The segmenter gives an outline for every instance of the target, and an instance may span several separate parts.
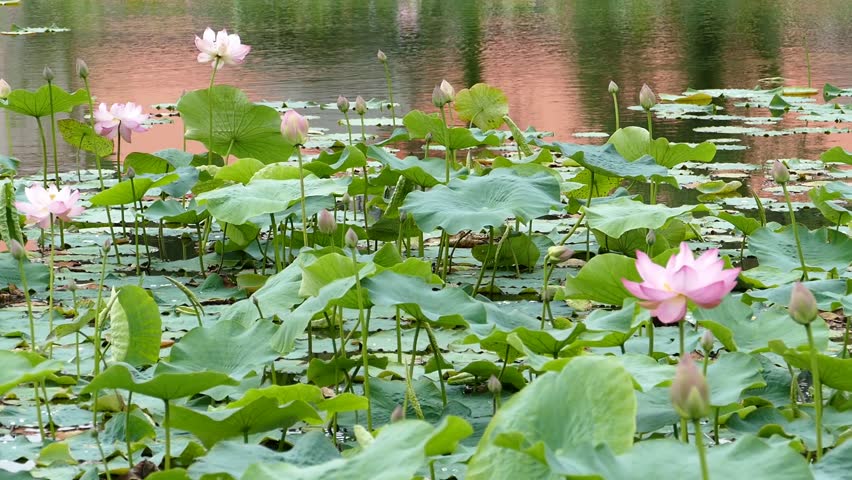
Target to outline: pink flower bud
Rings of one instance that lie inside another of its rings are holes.
[[[378,50],[377,55],[378,60],[382,63],[386,63],[387,61],[387,57],[385,53],[381,50]]]
[[[0,99],[6,99],[12,91],[11,87],[4,79],[0,79]]]
[[[610,82],[608,86],[608,91],[610,94],[614,94],[618,92],[619,91],[619,87],[618,86],[614,81],[610,81]]]
[[[771,174],[774,181],[779,184],[784,184],[790,181],[790,174],[788,168],[780,160],[775,160],[772,166],[771,170]]]
[[[567,247],[560,245],[548,247],[547,255],[547,259],[551,262],[556,263],[560,263],[566,261],[572,257],[574,253],[574,251]]]
[[[699,419],[706,416],[710,409],[709,387],[703,375],[699,370],[691,357],[687,354],[681,360],[677,367],[670,391],[671,399],[673,405],[678,414],[685,418],[692,419]]]
[[[309,127],[307,119],[294,110],[289,110],[284,114],[281,126],[281,131],[285,141],[295,146],[304,145],[307,140]]]
[[[341,95],[340,95],[337,100],[337,106],[339,110],[343,113],[347,112],[350,108],[350,104],[349,100],[345,97]]]
[[[76,62],[76,70],[79,77],[84,79],[88,77],[89,73],[89,69],[86,62],[82,59],[78,58]]]
[[[104,241],[103,246],[103,252],[106,256],[107,255],[112,245],[112,242],[110,238],[108,238]]]
[[[354,230],[350,227],[346,233],[344,239],[346,246],[353,249],[357,247],[358,237]]]
[[[395,423],[405,419],[405,412],[401,405],[397,405],[392,412],[390,418],[390,423]]]
[[[654,107],[656,105],[657,101],[655,93],[652,90],[647,84],[643,84],[643,86],[640,91],[639,98],[639,103],[642,108],[647,111]]]
[[[798,323],[803,325],[807,325],[814,321],[817,317],[819,312],[815,298],[811,291],[800,282],[796,282],[792,288],[790,301],[788,307],[788,311],[791,317]]]
[[[440,85],[440,89],[444,96],[449,99],[448,102],[453,102],[455,95],[455,91],[451,84],[444,79]]]
[[[355,110],[358,115],[365,115],[368,110],[368,108],[365,100],[359,95],[356,99],[355,106]]]
[[[706,356],[712,351],[715,343],[715,337],[710,330],[705,330],[700,340],[700,345]]]
[[[19,261],[23,261],[26,257],[26,252],[23,246],[15,239],[11,239],[8,244],[9,251],[14,258]]]
[[[126,177],[130,179],[134,179],[136,175],[135,169],[132,168],[134,167],[128,167],[126,171]]]
[[[317,222],[319,231],[324,234],[330,235],[330,234],[334,233],[337,227],[336,220],[333,214],[326,209],[321,209],[318,214],[318,218]]]
[[[499,395],[502,390],[502,383],[497,377],[492,374],[489,378],[487,382],[487,387],[490,393],[494,395]]]

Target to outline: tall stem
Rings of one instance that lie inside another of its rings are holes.
[[[798,255],[802,269],[802,278],[804,281],[808,281],[807,267],[803,253],[799,236],[794,210],[791,203],[790,196],[785,183],[781,183],[782,188],[790,217],[790,222],[796,244]]]
[[[490,257],[493,246],[494,240],[494,232],[493,227],[489,227],[489,239],[485,259],[482,264],[475,286],[472,292],[475,296],[478,292],[485,274],[487,262]]]
[[[356,283],[356,292],[358,300],[359,316],[359,321],[361,329],[361,352],[364,374],[364,395],[367,399],[367,427],[368,431],[372,431],[372,415],[369,378],[369,368],[368,345],[369,327],[364,312],[361,283],[358,268],[356,248],[352,248],[351,253]]]
[[[136,261],[135,272],[138,277],[140,274],[140,262],[141,264],[140,255],[139,243],[138,218],[138,212],[134,212],[134,237],[135,251]],[[134,178],[130,178],[131,191],[132,197],[134,200],[134,208],[136,195],[135,190]]]
[[[213,150],[214,128],[214,117],[213,90],[216,73],[218,69],[220,61],[220,57],[217,57],[214,62],[208,90],[209,114],[209,133],[208,140],[209,138],[208,151],[208,165],[213,165]]]
[[[813,337],[811,324],[805,325],[808,338],[810,354],[811,369],[814,385],[814,399],[816,432],[816,460],[818,463],[821,459],[823,450],[822,425],[822,415],[823,411],[822,398],[822,386],[820,376],[818,361],[818,354]]]
[[[115,163],[117,176],[119,184],[122,180],[121,169],[121,135],[118,135],[116,139],[116,156]],[[124,204],[120,204],[120,212],[122,232],[125,237],[127,236],[127,232],[125,214],[125,209]],[[117,129],[120,131],[121,123],[119,122]]]
[[[553,270],[553,267],[549,268],[548,267],[550,263],[548,258],[546,256],[544,263],[544,277],[542,293],[542,302],[541,325],[540,329],[544,330],[547,316],[547,313],[549,309],[549,302],[548,287],[550,276]]]
[[[654,349],[655,348],[654,343],[654,331],[655,325],[654,327],[653,319],[649,319],[647,323],[647,333],[649,341],[648,356],[653,357]]]
[[[440,110],[441,118],[443,123],[444,129],[445,162],[445,174],[446,178],[445,182],[449,183],[450,179],[451,163],[451,153],[449,137],[449,128],[446,122],[446,117],[444,107],[443,105]]]
[[[57,149],[55,120],[54,103],[52,86],[52,82],[48,79],[48,93],[50,109],[51,130],[52,146],[55,180],[58,188],[60,184]]]
[[[52,213],[50,216],[50,241],[51,247],[49,259],[49,290],[48,315],[49,331],[53,332],[53,317],[54,295],[55,271],[54,272],[55,260],[55,242],[54,227],[55,219]],[[52,358],[52,342],[50,347],[48,347],[49,357]]]
[[[347,111],[343,112],[347,129],[348,137],[348,141],[349,145],[352,145],[353,141],[352,136],[352,131],[350,119]]]
[[[395,129],[396,126],[395,109],[394,103],[392,82],[390,70],[387,61],[383,62],[385,72],[391,112],[392,116],[392,125]]]
[[[167,398],[164,402],[164,421],[163,425],[165,430],[165,450],[164,469],[169,471],[171,464],[171,438],[170,415],[170,402]]]
[[[589,192],[586,205],[585,207],[586,209],[590,208],[593,196],[593,191],[595,184],[595,172],[590,169],[590,177]],[[586,231],[586,261],[588,262],[590,258],[590,228],[587,220]]]
[[[647,122],[649,135],[649,139],[653,141],[652,116],[651,112],[650,110],[646,110]]]
[[[134,466],[132,453],[132,449],[130,433],[130,416],[132,405],[132,398],[133,392],[129,390],[127,405],[125,411],[125,436],[127,452],[127,458],[131,471]]]
[[[613,103],[614,107],[615,121],[615,128],[617,131],[620,127],[619,111],[618,104],[617,93],[612,93]]]
[[[30,351],[36,351],[36,340],[34,322],[34,318],[32,308],[32,302],[28,286],[24,265],[24,260],[22,257],[18,262],[20,275],[27,308],[27,312],[28,316],[30,333]]]
[[[48,158],[46,141],[45,134],[42,123],[41,122],[40,117],[36,117],[36,120],[39,132],[42,149],[43,163],[43,187],[47,188],[48,181],[47,177],[48,171]]]
[[[701,430],[700,420],[694,418],[693,421],[695,432],[695,444],[699,456],[701,468],[702,480],[709,480],[709,471],[703,439],[703,434]]]
[[[308,246],[307,225],[306,204],[304,181],[304,175],[301,149],[301,145],[295,145],[297,155],[299,171],[300,191],[300,200],[302,220],[303,245],[306,249]]]
[[[446,409],[448,401],[445,384],[442,371],[442,367],[443,359],[437,341],[430,324],[427,322],[424,324],[433,352],[435,356],[437,372],[438,373],[443,407]]]

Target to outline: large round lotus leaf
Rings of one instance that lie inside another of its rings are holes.
[[[240,378],[251,372],[259,369],[279,356],[271,348],[268,341],[278,328],[267,321],[258,321],[248,328],[238,321],[219,321],[211,326],[197,327],[187,333],[172,349],[169,362],[174,366],[196,371],[214,370]]]
[[[125,285],[112,292],[115,298],[109,311],[110,320],[111,352],[114,361],[125,362],[135,366],[154,364],[159,360],[162,330],[162,321],[156,301],[141,287],[134,285]]]
[[[219,85],[212,88],[212,103],[208,89],[197,90],[184,94],[176,105],[185,124],[187,139],[200,141],[212,151],[224,155],[229,152],[239,158],[251,157],[266,163],[270,163],[287,160],[294,149],[285,141],[280,131],[280,114],[272,107],[252,103],[243,91],[231,86]],[[213,106],[213,140],[211,146],[210,137],[210,114],[211,102]]]
[[[86,103],[88,99],[87,91],[80,89],[73,93],[69,93],[57,85],[44,85],[34,92],[22,89],[13,90],[8,96],[5,103],[0,102],[0,107],[33,117],[41,117],[50,115],[52,109],[53,113],[63,112],[70,112],[76,106]]]
[[[717,148],[713,143],[703,142],[693,147],[686,144],[672,144],[665,138],[652,139],[649,131],[641,127],[631,126],[615,131],[607,143],[613,144],[619,153],[629,161],[637,160],[644,155],[650,155],[655,159],[656,163],[667,168],[672,168],[681,163],[692,161],[706,163],[712,161],[715,156]]]
[[[617,454],[626,452],[631,448],[636,427],[637,403],[631,377],[617,359],[590,356],[573,359],[561,372],[545,374],[513,397],[497,412],[483,435],[477,451],[470,461],[466,478],[470,480],[525,479],[546,479],[555,478],[548,467],[526,454],[499,445],[495,442],[506,435],[521,437],[523,445],[534,445],[542,441],[545,448],[555,451],[569,451],[579,448],[606,445]]]
[[[635,201],[625,196],[606,203],[596,205],[593,201],[591,206],[585,208],[586,217],[590,227],[612,237],[617,238],[630,230],[642,228],[657,229],[663,226],[669,219],[697,210],[707,210],[701,205],[685,205],[673,208],[660,204],[651,205]]]
[[[440,185],[427,192],[416,191],[409,194],[402,207],[404,211],[413,216],[419,228],[426,233],[440,228],[453,235],[463,230],[478,232],[487,227],[495,227],[503,224],[507,219],[516,218],[526,221],[547,214],[552,207],[560,204],[560,185],[551,175],[540,175],[529,177],[521,176],[509,169],[499,169],[486,176],[451,180],[449,185]]]
[[[23,383],[38,382],[53,373],[62,369],[63,363],[57,360],[47,360],[34,352],[16,352],[0,350],[0,385],[0,395],[1,395]]]
[[[832,235],[829,243],[829,230],[825,228],[811,231],[802,225],[798,225],[798,234],[805,263],[811,269],[828,271],[835,269],[842,272],[852,263],[852,240],[844,235]],[[795,237],[791,227],[788,226],[778,231],[773,231],[766,227],[756,230],[749,238],[748,246],[752,254],[757,257],[761,265],[775,267],[785,271],[801,270],[801,264],[799,260]]]
[[[237,382],[224,373],[212,371],[192,371],[180,369],[161,363],[156,368],[141,372],[126,363],[117,363],[112,365],[97,376],[83,389],[82,393],[90,393],[97,390],[112,389],[121,389],[165,400],[171,400],[189,396],[220,385],[237,385]]]
[[[455,99],[455,108],[461,120],[472,123],[482,130],[497,129],[504,123],[503,116],[509,113],[508,101],[504,93],[499,89],[483,83],[477,83],[469,89],[464,89],[458,92]]]

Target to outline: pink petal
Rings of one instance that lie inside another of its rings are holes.
[[[694,262],[694,257],[687,243],[681,241],[679,253],[669,258],[666,266],[666,270],[672,273],[687,265],[692,265]]]
[[[685,317],[687,305],[686,298],[682,296],[677,296],[660,303],[651,313],[659,319],[663,324],[671,324],[679,322]]]
[[[719,305],[730,290],[727,286],[724,281],[719,281],[691,291],[685,292],[686,296],[697,305],[702,308],[713,308]]]
[[[636,255],[636,260],[635,265],[638,273],[646,282],[650,281],[657,285],[661,284],[661,279],[665,278],[665,270],[663,267],[656,264],[643,252],[637,250]]]
[[[635,282],[622,278],[621,281],[624,286],[630,293],[639,298],[644,298],[644,294],[642,291],[641,285],[639,283]]]
[[[668,300],[674,297],[679,295],[679,293],[673,291],[655,288],[651,286],[644,284],[639,285],[642,294],[641,298],[648,300],[657,302],[664,301]]]

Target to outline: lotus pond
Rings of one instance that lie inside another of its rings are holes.
[[[210,73],[208,86],[159,105],[96,104],[98,72],[78,60],[79,91],[62,84],[45,68],[43,86],[29,90],[0,83],[1,112],[36,129],[39,155],[16,159],[12,146],[0,159],[0,474],[1,478],[115,479],[390,479],[628,479],[650,477],[788,479],[852,479],[852,358],[849,354],[849,314],[852,309],[851,152],[837,146],[812,157],[752,164],[720,162],[716,153],[739,146],[745,136],[848,135],[850,84],[690,90],[657,94],[647,84],[634,99],[613,82],[598,95],[616,117],[615,129],[572,143],[514,121],[505,92],[482,82],[457,90],[447,82],[435,81],[431,107],[404,111],[394,99],[393,57],[378,51],[373,64],[385,77],[386,95],[376,100],[338,98],[337,103],[254,101],[237,83],[224,85],[217,72],[238,72],[253,50],[232,32],[197,31],[195,67]],[[707,142],[681,143],[654,130],[660,122],[706,121]],[[157,134],[164,122],[182,127],[184,142],[158,151],[134,151],[132,140]],[[60,168],[57,150],[71,147],[96,168]]]

